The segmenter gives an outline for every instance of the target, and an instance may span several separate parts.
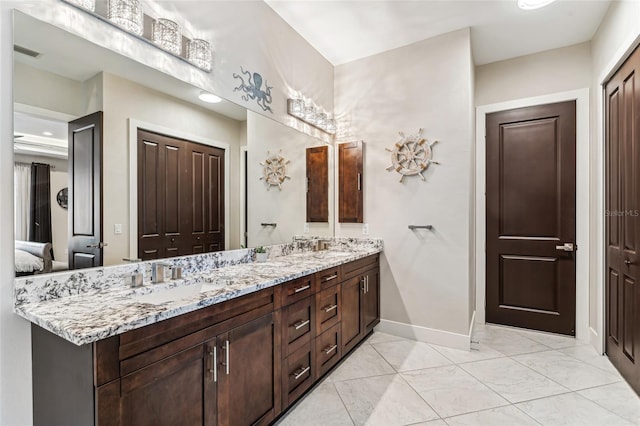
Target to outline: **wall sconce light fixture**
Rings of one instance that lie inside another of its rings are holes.
[[[61,0],[80,9],[105,22],[109,23],[142,40],[147,42],[204,71],[211,72],[212,68],[212,53],[210,44],[206,40],[192,39],[184,35],[179,25],[174,21],[163,18],[155,19],[144,13],[143,5],[140,0],[108,0],[108,7],[106,11],[101,10],[95,11],[96,0]],[[145,29],[145,22],[153,22],[152,29]],[[187,49],[182,49],[185,44]]]
[[[288,99],[287,104],[287,113],[319,129],[328,134],[335,134],[336,130],[336,123],[334,119],[329,119],[326,113],[320,111],[312,105],[308,105],[301,99]]]

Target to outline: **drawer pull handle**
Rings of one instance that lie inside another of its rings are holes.
[[[309,324],[310,322],[310,320],[306,320],[302,321],[302,320],[294,324],[293,325],[296,330],[298,330],[303,327]]]
[[[323,349],[323,350],[327,356],[328,355],[332,352],[337,349],[338,346],[336,345],[332,345],[334,346],[329,346]]]
[[[337,278],[338,276],[338,274],[333,274],[335,275],[327,276],[324,280],[324,282],[327,282]]]
[[[217,383],[217,351],[215,346],[210,350],[209,354],[211,357],[211,364],[212,362],[211,368],[209,371],[212,375],[213,381]]]
[[[327,313],[331,311],[336,309],[339,306],[336,304],[328,306],[321,308]]]
[[[231,374],[230,373],[229,357],[230,347],[229,340],[225,340],[225,345],[223,348],[225,352],[225,362],[221,365],[225,366],[226,374],[227,375]]]
[[[299,287],[294,290],[294,293],[298,293],[302,291],[306,290],[310,288],[310,285],[305,285],[300,287]]]
[[[310,366],[306,366],[308,367],[302,368],[296,372],[294,372],[294,380],[298,380],[300,378],[310,370]]]

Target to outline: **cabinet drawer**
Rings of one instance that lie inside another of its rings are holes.
[[[295,351],[309,344],[309,343],[315,335],[315,300],[313,296],[310,297],[283,308],[282,334],[283,342],[283,358],[288,356]]]
[[[342,266],[342,281],[346,280],[358,275],[368,269],[370,269],[378,266],[378,259],[380,255],[376,254],[371,256],[348,263]]]
[[[288,406],[303,394],[313,383],[315,379],[315,365],[313,361],[314,349],[314,340],[311,340],[308,344],[291,354],[283,361],[282,369],[283,373],[282,376],[283,402],[284,406]]]
[[[328,288],[337,284],[341,281],[341,273],[340,267],[336,267],[317,272],[315,275],[315,279],[319,286],[319,291]]]
[[[314,274],[299,278],[287,283],[282,284],[282,306],[286,306],[292,303],[303,299],[315,293],[315,285]]]
[[[341,357],[341,337],[340,324],[337,324],[317,337],[315,343],[315,349],[316,371],[319,378],[323,375],[336,364]]]
[[[320,292],[315,295],[316,303],[316,336],[322,333],[340,322],[341,318],[342,305],[341,298],[341,285],[336,285]]]

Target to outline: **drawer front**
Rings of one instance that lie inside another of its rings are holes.
[[[316,338],[315,346],[316,354],[316,370],[319,378],[323,375],[339,361],[342,355],[341,346],[340,324],[337,324]]]
[[[314,274],[299,278],[287,283],[282,284],[282,306],[286,306],[290,304],[308,297],[316,292]]]
[[[315,298],[312,296],[283,308],[282,336],[283,334],[283,358],[304,346],[309,344],[315,335]]]
[[[336,267],[317,272],[315,275],[316,282],[319,284],[319,291],[320,291],[335,285],[341,282],[341,267]]]
[[[314,382],[315,378],[315,364],[313,359],[314,353],[314,341],[312,340],[307,345],[292,353],[283,361],[282,370],[283,371],[282,378],[283,402],[285,406],[289,405],[302,395]]]
[[[336,285],[320,292],[316,294],[316,334],[318,335],[322,333],[340,322],[342,309],[341,294],[341,285]]]
[[[342,266],[342,280],[344,281],[349,279],[360,274],[368,269],[373,268],[378,266],[378,259],[380,255],[376,254],[371,256],[348,263]]]

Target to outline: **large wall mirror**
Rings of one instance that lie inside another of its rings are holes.
[[[14,154],[16,272],[19,276],[117,264],[136,259],[151,259],[288,242],[296,235],[333,236],[334,146],[225,100],[210,104],[199,99],[200,89],[27,15],[14,10]],[[309,221],[305,211],[309,190],[308,149],[326,146],[326,171],[320,172],[327,197],[327,221]],[[285,171],[280,185],[270,185],[265,177],[274,172],[273,157],[280,157]]]

